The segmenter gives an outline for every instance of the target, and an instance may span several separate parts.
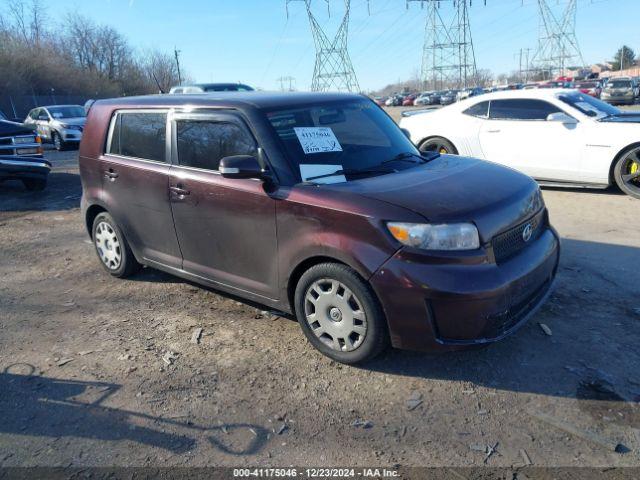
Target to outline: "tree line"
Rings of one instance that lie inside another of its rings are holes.
[[[132,47],[127,38],[110,26],[99,24],[77,13],[68,13],[62,21],[54,23],[50,18],[41,0],[11,0],[0,13],[0,94],[21,95],[57,94],[80,95],[90,98],[98,98],[166,92],[172,86],[178,84],[178,69],[172,54],[155,50],[139,51]]]

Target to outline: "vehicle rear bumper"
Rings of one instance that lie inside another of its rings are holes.
[[[439,351],[456,350],[496,342],[513,333],[527,321],[544,302],[550,293],[558,265],[560,245],[558,237],[553,228],[548,228],[533,242],[515,256],[498,265],[494,263],[454,264],[426,256],[421,261],[401,250],[384,264],[374,275],[370,281],[380,300],[386,315],[393,346],[401,349]]]
[[[0,156],[0,179],[4,180],[11,179],[46,179],[51,169],[51,165],[48,161],[35,157],[16,157]]]

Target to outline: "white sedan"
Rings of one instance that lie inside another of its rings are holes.
[[[471,156],[503,164],[519,170],[537,179],[542,183],[563,186],[582,186],[604,188],[615,183],[627,194],[640,199],[640,112],[625,112],[576,90],[559,90],[541,89],[497,92],[475,97],[438,110],[404,114],[400,124],[420,150]]]

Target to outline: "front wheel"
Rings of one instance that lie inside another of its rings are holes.
[[[614,177],[617,184],[623,192],[635,198],[640,199],[640,146],[637,146],[625,152],[617,162],[614,168]]]
[[[54,131],[52,134],[52,141],[54,146],[57,151],[63,151],[65,148],[65,144],[60,134],[59,133]]]
[[[424,141],[420,144],[419,149],[422,152],[436,152],[442,154],[456,154],[458,153],[456,149],[452,143],[448,140],[444,138],[440,137],[434,137]]]
[[[335,263],[323,263],[310,268],[301,277],[295,290],[295,308],[297,317],[303,331],[311,344],[323,354],[341,363],[352,364],[372,359],[384,350],[388,343],[388,331],[383,311],[371,287],[352,269],[344,265]]]
[[[132,252],[124,235],[109,213],[103,212],[97,215],[93,223],[92,234],[93,243],[97,254],[104,268],[113,276],[120,278],[128,277],[138,271],[141,267]]]

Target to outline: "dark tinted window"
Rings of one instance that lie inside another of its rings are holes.
[[[560,112],[561,110],[549,103],[544,101],[532,99],[506,99],[504,100],[497,100],[491,101],[489,117],[492,119],[517,120],[545,120],[549,114]]]
[[[126,156],[165,162],[166,113],[144,112],[138,113],[132,112],[130,113],[119,113],[114,126],[109,153]]]
[[[488,101],[484,101],[470,107],[462,112],[465,114],[476,117],[487,118],[489,102]]]
[[[237,124],[195,120],[180,120],[176,122],[177,128],[177,143],[178,163],[185,166],[213,170],[217,170],[221,159],[226,156],[239,155],[256,155],[256,146],[252,137]]]

